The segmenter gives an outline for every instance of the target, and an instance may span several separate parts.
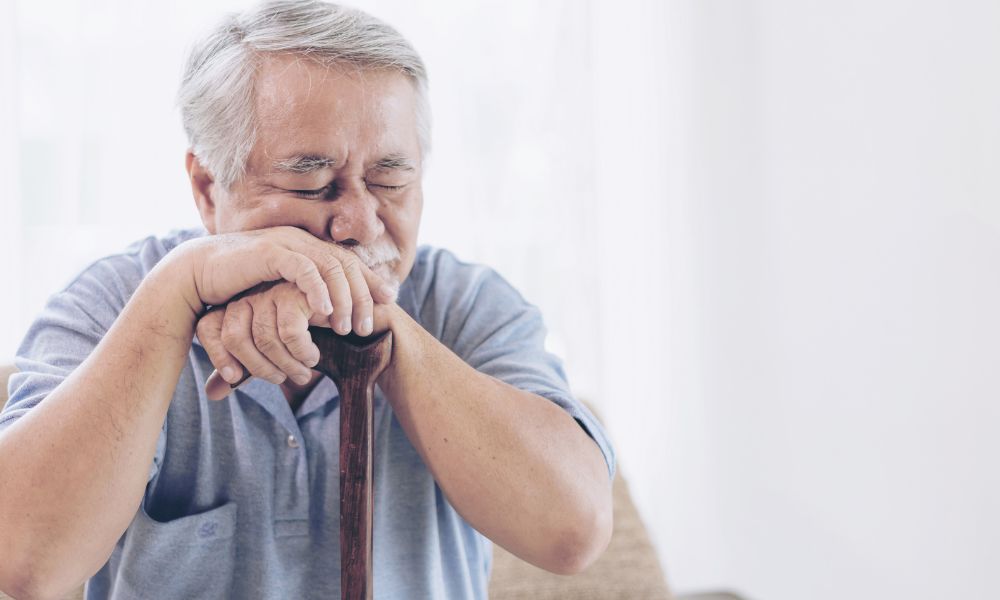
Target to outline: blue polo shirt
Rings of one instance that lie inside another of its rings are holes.
[[[142,505],[106,564],[87,584],[87,598],[338,598],[340,592],[339,506],[339,394],[333,382],[324,377],[294,414],[278,386],[255,378],[220,402],[208,402],[203,387],[213,368],[204,349],[195,338],[165,419]],[[457,514],[406,435],[385,398],[378,390],[374,402],[374,597],[388,599],[486,599],[492,554],[492,544]],[[613,476],[614,454],[604,432],[591,413],[571,396],[559,359],[543,350],[545,331],[540,314],[492,269],[461,262],[445,250],[420,247],[412,272],[401,287],[398,304],[428,331],[475,369],[548,399],[570,413],[599,446]],[[10,399],[0,416],[0,432],[39,403],[92,351],[144,277],[162,257],[181,242],[205,234],[204,230],[187,230],[136,242],[127,252],[96,261],[50,301],[28,332],[15,359],[20,371],[9,380]]]

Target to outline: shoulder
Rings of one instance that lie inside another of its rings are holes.
[[[191,229],[175,230],[163,236],[148,236],[133,243],[121,252],[100,258],[83,269],[59,294],[91,296],[96,294],[122,301],[122,305],[131,295],[145,276],[152,270],[159,261],[178,245],[188,240],[205,235],[204,229]]]
[[[497,271],[486,265],[462,260],[449,250],[428,246],[421,246],[418,250],[412,271],[407,280],[408,292],[417,312],[423,312],[432,305],[442,304],[451,307],[475,301],[481,293],[488,292],[492,297],[498,294],[509,297],[508,300],[523,302],[523,298]]]
[[[497,328],[528,319],[534,327],[542,326],[537,309],[524,300],[521,294],[495,270],[485,265],[463,261],[446,249],[421,246],[418,251],[414,266],[400,294],[400,305],[430,333],[458,354],[467,345],[476,345],[485,337],[489,337]]]
[[[423,245],[418,248],[410,278],[418,288],[425,288],[439,282],[438,277],[456,284],[458,280],[466,281],[481,277],[493,271],[489,267],[480,264],[463,261],[450,251],[443,248]]]
[[[63,288],[52,295],[38,316],[25,341],[41,334],[40,330],[52,325],[87,332],[98,337],[107,330],[124,307],[143,279],[167,253],[184,241],[204,234],[203,230],[191,229],[174,231],[164,236],[149,236],[133,243],[121,252],[103,257],[93,262],[82,270]]]

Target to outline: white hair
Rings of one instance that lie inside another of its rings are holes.
[[[277,0],[263,3],[251,10],[228,16],[191,50],[178,95],[178,102],[191,150],[219,184],[228,189],[244,175],[248,158],[256,138],[254,107],[255,77],[263,55],[270,53],[288,53],[301,55],[325,64],[348,63],[364,69],[395,69],[409,77],[414,85],[417,99],[416,118],[421,152],[426,156],[430,149],[430,110],[427,94],[427,75],[423,61],[407,40],[389,25],[359,10],[314,0]]]

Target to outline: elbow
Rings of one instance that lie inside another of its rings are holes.
[[[0,545],[0,555],[4,556],[0,564],[0,594],[4,594],[19,600],[23,598],[27,599],[39,597],[35,582],[29,562],[23,559],[21,550],[16,544],[10,543],[16,541],[17,535],[7,539],[4,544]]]
[[[50,578],[40,575],[28,570],[23,570],[19,573],[16,573],[0,580],[0,590],[16,600],[59,600],[68,596],[77,586],[60,581],[54,578]]]
[[[0,591],[19,600],[40,600],[55,599],[60,597],[56,591],[49,589],[40,578],[34,577],[31,571],[15,567],[9,563],[7,572],[0,574]]]
[[[64,568],[49,568],[54,563],[45,556],[36,556],[15,551],[0,564],[0,590],[13,598],[20,600],[57,600],[66,597],[82,583]]]
[[[610,497],[606,505],[594,508],[587,512],[586,517],[577,519],[575,524],[555,539],[550,551],[550,559],[545,569],[560,575],[575,575],[585,570],[600,558],[609,544],[613,530],[613,519]]]
[[[24,577],[15,573],[11,573],[6,569],[0,573],[0,594],[5,594],[10,597],[20,599],[33,597],[30,582]]]

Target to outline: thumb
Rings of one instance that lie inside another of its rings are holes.
[[[213,370],[206,382],[205,387],[206,394],[209,400],[221,400],[227,396],[238,387],[251,378],[248,373],[237,383],[232,385],[226,381],[217,370]]]

